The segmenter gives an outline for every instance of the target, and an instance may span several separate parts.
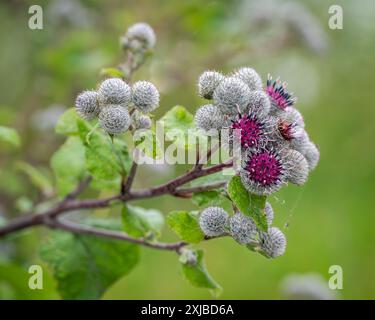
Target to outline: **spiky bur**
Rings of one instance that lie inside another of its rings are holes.
[[[232,121],[230,129],[235,130],[228,138],[233,139],[233,135],[239,135],[238,138],[240,138],[241,143],[241,147],[245,149],[248,148],[252,148],[264,145],[267,140],[267,136],[271,131],[273,126],[273,122],[271,118],[267,117],[263,117],[259,118],[254,113],[244,115],[238,114],[236,119]]]
[[[294,123],[299,126],[303,128],[305,127],[305,124],[304,119],[302,115],[296,108],[292,107],[287,107],[283,110],[286,112],[281,113],[280,116],[281,119],[290,123]]]
[[[77,112],[81,117],[87,120],[91,120],[97,116],[98,116],[99,112],[99,110],[98,93],[94,91],[85,91],[81,93],[80,93],[76,99],[75,104]]]
[[[225,79],[224,75],[218,72],[214,71],[207,71],[203,73],[202,73],[198,81],[198,92],[201,97],[208,100],[212,99],[214,90],[216,89],[221,82]]]
[[[273,222],[274,216],[274,212],[272,207],[270,203],[268,202],[266,202],[265,209],[265,214],[268,226],[271,226]]]
[[[257,233],[257,229],[255,224],[252,218],[246,216],[241,213],[237,213],[230,217],[229,223],[230,227],[230,233],[234,240],[241,244],[246,244],[252,241],[256,237]]]
[[[270,111],[271,107],[271,103],[269,98],[265,92],[261,91],[252,91],[249,96],[246,111],[247,112],[255,114],[259,117],[264,117],[268,115]]]
[[[147,81],[137,81],[132,87],[132,101],[136,109],[144,113],[151,112],[159,106],[159,93],[156,87],[151,83]]]
[[[290,164],[281,151],[276,148],[267,146],[268,147],[252,150],[248,149],[243,156],[240,172],[240,176],[243,184],[249,192],[259,195],[269,195],[279,190],[287,181],[288,172],[290,169]]]
[[[146,23],[137,23],[129,27],[125,36],[123,36],[120,40],[121,45],[123,49],[129,49],[133,51],[146,50],[151,49],[155,46],[156,42],[156,36],[154,31],[151,26]]]
[[[284,254],[285,252],[287,242],[285,236],[279,229],[275,227],[270,227],[267,232],[260,232],[259,240],[259,244],[262,251],[267,257],[271,258],[275,258]]]
[[[120,134],[126,131],[129,127],[131,123],[131,117],[126,109],[119,105],[108,105],[101,109],[99,116],[99,121],[101,128],[108,133],[113,135]]]
[[[142,115],[137,119],[136,126],[135,124],[136,129],[150,129],[152,125],[152,121],[150,117],[146,115]]]
[[[279,78],[273,81],[271,75],[268,75],[266,86],[266,92],[271,100],[271,107],[272,105],[271,112],[273,113],[277,113],[286,109],[286,108],[295,104],[296,100],[292,93],[287,92],[286,88],[288,83],[284,82],[282,83]]]
[[[301,151],[302,155],[303,154],[307,161],[310,172],[311,171],[315,169],[319,161],[320,157],[320,153],[318,148],[317,147],[314,143],[310,141],[306,141],[306,143],[302,146]]]
[[[241,79],[230,77],[223,80],[215,90],[213,96],[214,101],[224,115],[225,114],[234,115],[238,113],[238,111],[243,111],[246,107],[248,103],[250,96],[251,91],[245,83]]]
[[[226,233],[228,222],[229,215],[225,210],[219,207],[207,207],[200,215],[199,220],[199,224],[201,228],[205,235],[211,237],[220,236]]]
[[[251,91],[260,90],[262,89],[262,82],[261,78],[257,72],[252,68],[248,67],[244,67],[239,69],[233,74],[233,77],[239,78],[241,80],[248,86]]]
[[[215,106],[210,104],[202,106],[197,110],[197,111],[195,115],[195,121],[197,128],[204,129],[202,130],[208,131],[212,129],[221,129],[224,125],[226,121],[225,122],[225,117],[221,114],[220,110]]]
[[[103,81],[100,85],[98,91],[100,104],[103,106],[114,104],[116,105],[120,105],[125,108],[128,107],[131,100],[131,89],[122,79],[118,78],[110,78]]]
[[[288,172],[288,176],[287,179],[292,183],[298,185],[303,185],[307,180],[309,172],[309,168],[308,163],[304,156],[299,152],[295,150],[291,149],[287,149],[289,150],[283,151],[286,153],[285,157],[289,159],[290,169]]]

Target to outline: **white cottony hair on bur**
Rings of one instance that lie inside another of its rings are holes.
[[[207,105],[202,106],[196,111],[195,118],[195,122],[197,127],[206,131],[213,129],[221,129],[225,122],[224,114],[223,116],[220,111],[216,106],[209,104]]]
[[[143,47],[146,49],[150,49],[154,47],[156,43],[156,36],[154,31],[150,25],[146,23],[140,22],[133,25],[129,27],[125,36],[121,40],[121,44],[125,47],[129,46],[133,49],[138,49],[138,45],[133,45],[138,41],[139,47]]]
[[[255,90],[261,90],[262,88],[262,82],[261,78],[257,72],[252,68],[248,67],[244,67],[239,69],[232,75],[235,77],[240,79],[248,86],[250,90],[254,91]]]
[[[318,163],[320,158],[320,154],[319,150],[316,145],[312,142],[311,141],[307,141],[304,145],[301,151],[303,155],[304,155],[307,161],[309,168],[310,171],[314,170],[316,167]]]
[[[248,103],[251,91],[245,83],[239,79],[234,77],[230,77],[223,80],[219,85],[214,92],[213,97],[215,103],[224,114],[229,114],[233,115],[238,113],[238,109],[241,111],[245,109]]]
[[[305,127],[304,119],[302,115],[296,108],[290,106],[285,108],[284,112],[280,113],[280,118],[286,121],[291,123],[292,122],[296,123],[298,125],[303,128]]]
[[[145,81],[137,81],[132,87],[132,101],[136,109],[142,112],[147,113],[152,111],[159,106],[159,93],[157,89],[151,82]]]
[[[267,232],[261,232],[260,235],[260,241],[259,243],[262,250],[269,258],[275,258],[284,254],[285,252],[287,242],[285,236],[279,229],[275,227],[270,227]]]
[[[225,234],[228,223],[229,214],[223,209],[219,207],[207,207],[200,215],[199,220],[199,224],[201,228],[205,235],[210,237],[219,236]]]
[[[126,108],[129,104],[131,100],[131,89],[122,79],[118,78],[110,78],[103,81],[100,85],[98,91],[99,95],[99,99],[102,106],[113,104],[120,105]]]
[[[272,207],[270,203],[268,202],[266,202],[265,209],[265,214],[268,226],[271,226],[273,222],[274,216],[274,212]]]
[[[247,106],[247,111],[250,112],[258,117],[264,117],[268,115],[270,111],[271,105],[270,99],[269,98],[267,94],[263,91],[252,91],[249,96],[249,98]]]
[[[78,114],[83,118],[87,120],[91,120],[97,116],[98,116],[99,112],[98,93],[94,91],[85,91],[81,93],[80,93],[77,98],[75,102],[76,109]]]
[[[234,240],[241,244],[246,244],[250,242],[254,239],[257,234],[257,229],[255,224],[252,218],[246,216],[241,213],[237,213],[232,216],[231,216],[229,221],[230,227],[230,233]]]
[[[203,73],[202,73],[198,81],[198,92],[201,97],[208,100],[212,99],[214,90],[215,90],[220,83],[225,79],[224,75],[218,72],[214,71],[207,71]]]
[[[131,123],[131,119],[127,109],[126,109],[119,105],[108,105],[101,109],[99,116],[99,122],[101,127],[105,131],[110,134],[119,134],[125,132],[129,127]]]
[[[295,150],[291,149],[284,151],[288,154],[286,156],[289,160],[290,168],[288,171],[288,181],[289,181],[294,184],[299,185],[303,185],[307,180],[309,172],[309,166],[307,161],[305,157],[299,152]]]

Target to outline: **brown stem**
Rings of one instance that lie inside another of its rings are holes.
[[[177,178],[172,180],[165,184],[154,187],[149,189],[132,191],[130,190],[123,195],[122,194],[102,199],[78,200],[74,198],[83,190],[81,185],[68,196],[54,207],[40,214],[32,214],[24,215],[15,219],[0,229],[0,238],[16,231],[39,225],[44,225],[48,227],[67,228],[61,221],[58,221],[57,217],[69,211],[83,209],[104,208],[109,206],[116,201],[128,201],[153,197],[168,194],[175,196],[179,196],[193,192],[208,190],[219,186],[217,185],[209,185],[192,188],[182,189],[177,188],[200,177],[212,174],[232,165],[232,161],[228,161],[211,167],[202,169],[196,167]],[[109,231],[98,229],[87,231],[83,226],[75,228],[76,232],[90,232],[90,234],[95,234],[99,236],[108,234]],[[116,233],[121,239],[131,241],[139,241],[139,239],[134,239],[122,233]],[[160,244],[161,246],[165,245],[165,249],[170,247],[166,244]],[[148,244],[139,243],[147,246],[151,246]],[[172,246],[173,248],[168,250],[177,250]]]

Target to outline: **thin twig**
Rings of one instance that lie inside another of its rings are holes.
[[[141,238],[135,238],[128,235],[122,232],[96,228],[86,225],[75,223],[67,220],[57,219],[51,219],[44,222],[45,225],[51,228],[55,228],[68,231],[73,233],[97,236],[125,241],[156,249],[163,250],[169,250],[178,252],[180,248],[187,245],[187,242],[166,243],[154,242],[150,242],[145,239]]]

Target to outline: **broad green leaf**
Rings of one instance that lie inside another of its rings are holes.
[[[83,178],[85,173],[85,157],[84,153],[85,149],[79,137],[72,136],[68,138],[64,144],[55,152],[51,159],[51,167],[53,170],[55,177],[58,191],[59,195],[64,196],[73,190]]]
[[[7,143],[15,147],[19,147],[21,143],[21,141],[19,135],[15,129],[3,126],[0,126],[0,141],[6,142]]]
[[[85,235],[77,235],[61,231],[51,231],[48,239],[42,246],[40,252],[41,257],[45,261],[52,267],[54,276],[58,284],[57,288],[63,299],[96,299],[100,298],[107,288],[121,277],[129,273],[135,266],[139,259],[139,246],[119,240],[115,240]]]
[[[86,168],[94,179],[92,186],[94,187],[108,189],[119,188],[121,178],[121,174],[123,171],[128,172],[131,166],[131,160],[126,143],[120,140],[121,139],[114,138],[112,142],[109,136],[101,131],[97,130],[93,130],[92,126],[83,120],[78,119],[77,124],[82,142],[85,147]]]
[[[123,206],[122,214],[123,228],[126,233],[135,237],[145,237],[149,238],[158,237],[161,235],[162,229],[164,226],[164,217],[159,210],[152,209],[147,209],[140,207],[132,206],[127,204]]]
[[[175,106],[164,115],[160,120],[164,127],[164,129],[167,140],[172,141],[179,147],[186,148],[196,145],[196,141],[195,137],[199,137],[199,133],[195,126],[194,120],[194,116],[190,113],[182,106]],[[188,139],[188,130],[190,135],[190,139]]]
[[[53,287],[53,282],[51,277],[48,277],[47,272],[43,274],[43,290],[31,290],[28,284],[32,275],[28,271],[29,265],[21,267],[21,266],[12,263],[2,262],[0,260],[0,300],[5,299],[20,300],[24,300],[57,299],[59,298],[56,292]]]
[[[193,194],[192,201],[195,204],[201,207],[203,207],[208,206],[213,204],[218,205],[220,205],[223,200],[222,195],[220,190],[209,190],[205,191],[199,192]]]
[[[110,77],[116,77],[120,78],[124,77],[124,73],[120,70],[116,68],[110,67],[108,68],[102,68],[100,72],[100,75]]]
[[[52,184],[46,176],[40,170],[25,162],[20,161],[16,163],[16,167],[27,175],[32,183],[45,194],[49,195],[53,193],[53,188]]]
[[[55,127],[55,131],[57,134],[68,135],[78,135],[77,120],[79,118],[76,112],[75,108],[70,108],[63,113],[58,120],[58,121]]]
[[[228,194],[233,202],[240,211],[244,214],[253,218],[258,228],[263,231],[267,231],[268,226],[264,210],[266,198],[265,196],[261,196],[251,195],[249,193],[243,185],[240,176],[234,176],[230,181],[227,188]]]
[[[133,137],[135,146],[141,152],[147,156],[153,159],[161,159],[162,155],[161,144],[154,131],[150,129],[146,130],[137,130]]]
[[[197,250],[192,252],[196,255],[196,259],[195,263],[190,263],[184,259],[180,261],[182,265],[182,272],[185,277],[192,285],[197,287],[210,289],[212,293],[215,297],[219,296],[222,292],[222,288],[220,286],[209,274],[206,268],[204,261],[204,254],[203,250]]]
[[[267,231],[268,229],[268,225],[265,213],[265,206],[267,198],[266,196],[261,196],[253,194],[250,194],[250,211],[252,214],[252,216],[257,225],[259,229],[263,231]]]
[[[167,215],[167,222],[170,228],[184,241],[191,243],[198,243],[204,239],[204,235],[199,225],[198,220],[198,211],[187,212],[189,211],[173,211]]]

